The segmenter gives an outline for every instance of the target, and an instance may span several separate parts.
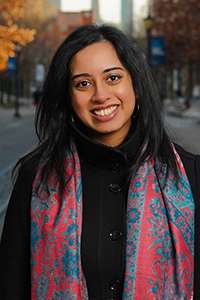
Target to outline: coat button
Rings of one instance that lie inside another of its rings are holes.
[[[114,292],[118,292],[120,290],[121,286],[120,280],[116,280],[110,283],[110,288],[109,286],[110,291]]]
[[[111,239],[113,241],[115,241],[121,238],[123,234],[121,231],[115,230],[109,233],[110,240]]]
[[[117,184],[112,184],[112,182],[109,186],[109,190],[112,192],[116,193],[121,192],[121,187]]]
[[[120,171],[120,164],[118,163],[113,163],[111,167],[112,172],[115,173],[119,173]]]

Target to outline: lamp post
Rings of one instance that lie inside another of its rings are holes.
[[[133,0],[121,0],[121,15],[122,29],[124,32],[130,36],[133,35]]]
[[[99,2],[99,0],[92,0],[92,9],[95,20],[95,23],[100,24],[101,22],[101,20],[99,10],[99,5],[100,7]]]
[[[16,62],[15,79],[15,98],[14,113],[14,117],[18,118],[22,117],[21,116],[19,112],[20,102],[19,104],[20,90],[20,61],[21,47],[20,45],[16,45],[15,54],[16,52],[15,60],[16,58]]]
[[[149,13],[147,17],[144,20],[144,26],[146,31],[147,41],[147,59],[150,64],[151,62],[151,55],[152,57],[151,48],[151,33],[152,29],[154,26],[154,21],[153,17]]]

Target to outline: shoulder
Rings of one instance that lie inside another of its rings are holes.
[[[200,155],[194,154],[187,151],[180,146],[176,144],[174,144],[175,148],[179,155],[183,163],[186,173],[192,189],[193,193],[194,194],[196,199],[200,199],[200,184],[199,186],[200,178]]]
[[[31,185],[36,174],[37,168],[40,160],[39,156],[33,156],[31,157],[27,155],[27,156],[24,157],[17,162],[14,172],[14,179],[15,185],[19,185],[23,184],[24,189],[25,188],[27,187],[26,185],[30,186]]]
[[[174,144],[176,150],[180,156],[181,158],[182,159],[187,162],[188,160],[188,162],[192,162],[194,161],[198,163],[200,162],[200,155],[191,153],[192,152],[189,152],[179,145],[178,144]]]
[[[14,178],[14,183],[9,202],[8,201],[8,206],[5,221],[14,218],[13,216],[15,216],[17,211],[18,216],[21,216],[22,219],[27,218],[27,215],[30,208],[30,202],[32,191],[32,184],[36,174],[37,169],[37,165],[35,159],[28,159],[24,160],[24,158],[23,158],[18,161],[15,171],[14,169],[14,171],[13,180]],[[9,223],[10,225],[10,220]]]
[[[175,148],[179,155],[182,161],[185,168],[186,168],[186,172],[192,169],[193,173],[197,173],[195,174],[200,177],[200,155],[191,153],[182,148],[180,145],[174,144]]]

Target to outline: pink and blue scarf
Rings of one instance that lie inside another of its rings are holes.
[[[194,203],[189,183],[182,162],[175,151],[180,179],[177,187],[174,176],[170,171],[166,181],[167,166],[163,166],[160,172],[160,163],[153,159],[145,162],[139,169],[136,175],[131,179],[128,194],[127,217],[126,266],[123,294],[122,300],[187,300],[192,299],[193,287],[194,226]],[[63,198],[59,200],[59,184],[54,174],[49,178],[47,187],[41,186],[41,175],[42,167],[39,168],[33,184],[31,207],[31,258],[32,300],[84,300],[88,299],[86,284],[81,264],[81,256],[82,204],[82,189],[80,163],[76,148],[73,144],[73,151],[67,154],[65,159],[66,181]]]

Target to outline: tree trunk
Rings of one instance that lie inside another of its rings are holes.
[[[187,65],[187,80],[186,91],[185,104],[186,108],[190,108],[191,106],[192,97],[193,87],[193,64],[189,62]]]

